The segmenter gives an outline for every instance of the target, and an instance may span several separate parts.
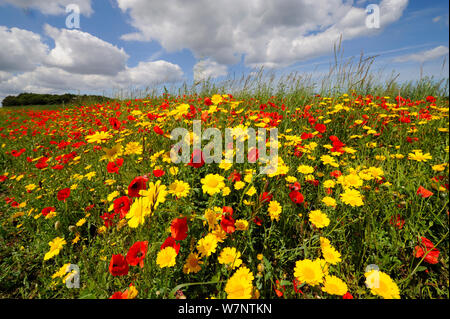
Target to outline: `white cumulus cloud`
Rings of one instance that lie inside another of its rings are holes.
[[[156,40],[169,52],[185,49],[191,50],[196,58],[201,59],[209,58],[223,65],[236,64],[244,55],[244,63],[249,66],[259,66],[263,65],[273,67],[284,66],[311,58],[330,53],[342,34],[343,41],[359,37],[378,33],[385,27],[399,19],[408,4],[408,0],[381,0],[380,5],[380,29],[368,29],[365,22],[367,15],[364,7],[354,6],[353,1],[339,0],[280,0],[276,1],[262,0],[219,0],[215,1],[203,0],[196,1],[174,0],[170,1],[148,0],[117,0],[119,8],[129,15],[132,26],[136,28],[137,32],[122,35],[122,39],[128,40],[151,41]]]
[[[183,72],[180,66],[166,61],[160,60],[155,61],[139,62],[136,67],[128,68],[124,71],[119,74],[118,78],[131,84],[137,86],[142,86],[159,83],[157,84],[168,82],[173,82],[181,80],[183,76]]]
[[[216,62],[209,59],[205,59],[200,61],[196,63],[193,69],[194,75],[194,81],[200,81],[209,79],[213,79],[218,77],[227,75],[227,65],[222,65]]]
[[[159,84],[179,81],[183,79],[183,71],[178,65],[159,60],[159,61],[140,62],[136,67],[127,68],[114,76],[109,75],[89,74],[75,74],[56,67],[40,66],[30,72],[26,72],[13,76],[9,76],[4,80],[0,78],[0,97],[12,94],[17,94],[23,92],[48,93],[87,92],[93,92],[102,93],[102,91],[110,92],[121,89],[129,90],[130,89],[151,87]]]
[[[129,67],[127,63],[129,56],[125,51],[88,33],[76,30],[59,29],[46,24],[45,31],[55,42],[55,47],[51,49],[43,43],[40,36],[33,32],[16,28],[9,28],[0,26],[0,34],[3,41],[0,41],[0,97],[23,92],[49,93],[82,92],[93,92],[112,91],[116,89],[128,89],[145,88],[164,83],[175,82],[183,80],[184,73],[180,66],[163,60],[154,60],[156,56],[152,56],[133,67]]]
[[[394,59],[395,62],[418,62],[422,63],[442,57],[449,54],[449,48],[445,46],[439,46],[432,49],[419,52],[411,54],[399,56]]]
[[[48,65],[55,66],[70,72],[85,74],[99,74],[114,75],[125,68],[128,57],[124,50],[119,48],[88,33],[77,30],[59,29],[46,25],[45,28],[46,33],[55,40],[55,47],[50,52],[45,60]]]
[[[48,52],[48,46],[41,42],[41,38],[38,34],[25,30],[13,27],[9,28],[4,26],[0,26],[0,70],[9,72],[26,71],[34,69],[38,63],[42,63]]]
[[[32,0],[0,0],[0,5],[8,4],[13,5],[19,7],[23,9],[33,9],[38,10],[44,14],[53,15],[61,15],[66,13],[66,7],[70,4],[74,4],[78,6],[81,14],[89,16],[93,13],[90,0]]]

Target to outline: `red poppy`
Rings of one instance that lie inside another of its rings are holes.
[[[213,104],[210,98],[206,97],[204,100],[204,104],[207,106],[209,106]]]
[[[172,236],[168,236],[164,242],[161,246],[161,250],[162,250],[167,247],[173,247],[175,250],[178,255],[178,253],[181,247],[179,243],[178,245],[175,240]]]
[[[326,125],[319,123],[317,124],[316,124],[314,128],[315,128],[315,130],[321,133],[324,133],[326,130]]]
[[[228,178],[232,182],[240,181],[241,180],[241,176],[235,169],[230,175]]]
[[[47,162],[49,158],[45,157],[43,157],[39,159],[35,165],[36,168],[41,169],[42,169],[48,166]]]
[[[302,133],[300,137],[301,137],[302,140],[310,139],[314,137],[315,136],[311,133],[307,133],[306,132]]]
[[[430,240],[425,237],[421,237],[422,245],[422,247],[420,246],[416,246],[415,249],[415,257],[418,258],[422,258],[425,256],[424,260],[428,263],[431,264],[437,264],[440,251],[434,247],[434,245]],[[425,249],[423,249],[424,246]]]
[[[58,147],[59,149],[63,149],[67,147],[69,144],[70,146],[70,143],[66,141],[60,141],[62,142],[58,143]]]
[[[301,189],[301,184],[297,182],[293,182],[295,183],[289,185],[289,189],[292,191],[300,191]]]
[[[302,290],[300,288],[301,282],[296,278],[294,278],[293,281],[294,290],[296,293],[300,293],[303,294]]]
[[[129,266],[125,258],[125,257],[120,254],[114,255],[113,253],[109,266],[109,272],[114,276],[118,276],[127,275],[129,270]]]
[[[44,217],[48,215],[50,212],[54,212],[55,211],[55,207],[46,207],[42,209],[41,213]]]
[[[304,147],[299,144],[300,145],[296,145],[294,149],[294,156],[299,157],[301,157],[303,154],[303,152],[302,152],[304,148]]]
[[[339,138],[337,136],[333,135],[332,135],[328,138],[333,142],[340,142]]]
[[[178,241],[183,240],[187,237],[188,226],[187,225],[187,218],[185,217],[183,218],[175,218],[172,222],[170,227],[171,231],[171,235],[174,239]]]
[[[129,183],[128,192],[128,196],[131,197],[140,197],[139,192],[141,190],[145,190],[147,186],[146,184],[148,180],[148,178],[144,176],[139,176],[135,178],[134,178],[130,184]]]
[[[109,299],[128,299],[129,295],[129,289],[127,289],[123,292],[119,291],[114,293]],[[133,285],[132,282],[129,286],[130,287],[134,286]]]
[[[424,198],[427,198],[433,195],[434,193],[428,190],[421,186],[420,185],[417,191],[417,195],[418,195]]]
[[[155,169],[154,171],[153,169],[153,175],[157,178],[158,178],[164,175],[165,173],[164,171],[159,169]]]
[[[164,135],[164,131],[158,126],[156,124],[153,128],[154,132],[159,135]]]
[[[119,214],[120,218],[121,219],[125,217],[125,216],[128,212],[130,208],[130,199],[126,196],[121,196],[123,197],[116,198],[113,203],[114,205],[114,210],[115,214]]]
[[[338,170],[336,170],[332,172],[331,171],[330,176],[337,178],[343,174]]]
[[[148,241],[136,241],[130,248],[126,256],[126,260],[129,265],[134,266],[138,265],[138,263],[142,269],[144,266],[144,260],[148,245]]]
[[[107,165],[107,171],[110,173],[114,173],[118,174],[119,172],[120,167],[123,165],[123,159],[117,159],[117,160],[113,162],[109,162]]]
[[[221,226],[223,230],[227,233],[233,233],[235,230],[235,220],[232,218],[233,210],[232,208],[228,206],[224,206],[223,209],[223,213],[221,222]]]
[[[399,119],[399,122],[404,123],[411,123],[411,118],[408,116],[403,116],[405,115],[401,116]]]
[[[260,202],[262,203],[266,202],[270,202],[272,200],[273,196],[274,195],[267,193],[269,192],[263,192],[260,196]]]
[[[71,147],[76,148],[78,148],[84,145],[86,145],[86,143],[81,141],[76,143],[75,143],[71,145]]]
[[[315,180],[307,180],[306,182],[313,185],[317,187],[319,184],[319,180],[313,179]]]
[[[7,176],[3,175],[0,175],[0,181],[2,182],[6,180],[7,178],[8,180]]]
[[[203,122],[207,122],[207,121],[210,117],[208,111],[205,111],[201,113],[201,119]]]
[[[342,298],[345,299],[353,299],[354,297],[348,292],[345,294],[344,294]]]
[[[115,292],[109,299],[128,299],[128,291],[121,293],[123,292],[117,291],[119,292]]]
[[[432,96],[427,96],[426,98],[427,102],[434,103],[436,100],[436,98]]]
[[[285,290],[285,286],[280,285],[278,278],[276,281],[276,284],[274,288],[275,292],[278,297],[282,297],[283,296],[283,292]],[[283,291],[282,290],[281,292],[281,288],[283,290]]]
[[[109,162],[107,165],[107,169],[108,173],[116,173],[118,174],[120,166],[119,168],[115,163],[116,162]]]
[[[112,127],[116,130],[120,130],[122,124],[117,118],[113,117],[111,118],[109,118],[109,122]]]
[[[346,145],[340,141],[339,138],[333,135],[329,137],[332,142],[333,146],[333,148],[329,151],[334,152],[346,153],[345,152],[342,148]]]
[[[223,213],[231,215],[233,214],[233,208],[229,206],[224,206],[223,209]]]
[[[298,204],[302,203],[304,200],[304,196],[299,192],[294,190],[289,193],[289,196],[293,203]]]
[[[11,155],[15,157],[18,157],[23,154],[26,150],[24,147],[23,149],[21,149],[17,151],[18,150],[13,150],[11,151]]]
[[[190,167],[198,168],[202,167],[205,163],[204,160],[204,156],[202,151],[197,149],[195,150],[194,150],[191,156],[191,160],[190,161],[187,165],[192,166]]]
[[[104,226],[108,228],[112,226],[113,226],[114,222],[113,220],[114,218],[114,214],[110,214],[105,212],[104,214],[99,217],[104,221]]]
[[[262,219],[256,216],[255,217],[253,220],[253,221],[256,225],[261,226],[262,224]]]
[[[402,216],[398,214],[394,216],[391,216],[389,223],[395,227],[399,229],[402,229],[405,223],[405,220],[401,217]]]
[[[59,191],[58,190],[57,199],[60,201],[65,201],[70,195],[70,188],[65,188],[63,189]]]

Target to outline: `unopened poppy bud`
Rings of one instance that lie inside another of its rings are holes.
[[[258,264],[257,268],[258,272],[263,272],[264,270],[264,265],[260,263],[261,264]]]
[[[186,299],[186,297],[182,291],[181,290],[177,290],[176,295],[176,299]]]
[[[125,219],[120,220],[117,224],[116,229],[119,230],[124,227],[127,223],[127,220]]]
[[[76,226],[72,225],[71,224],[68,228],[69,231],[71,232],[75,232],[76,228]]]
[[[260,295],[260,294],[259,290],[255,288],[252,292],[252,299],[259,299]]]
[[[54,225],[55,230],[56,230],[60,229],[61,225],[60,221],[56,221]]]

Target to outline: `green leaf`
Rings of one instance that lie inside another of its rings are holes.
[[[425,266],[420,266],[417,268],[417,272],[423,271],[427,270],[427,267]]]
[[[281,286],[289,286],[294,284],[290,281],[285,280],[281,280],[280,283]]]

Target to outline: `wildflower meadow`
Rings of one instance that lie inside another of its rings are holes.
[[[449,266],[448,174],[449,150],[448,98],[443,94],[423,90],[418,86],[408,89],[374,90],[319,93],[280,89],[273,92],[261,86],[259,90],[234,92],[214,88],[196,92],[161,93],[141,98],[94,101],[73,105],[0,108],[0,294],[1,298],[204,299],[372,299],[448,298]],[[171,157],[174,145],[180,141],[189,146],[187,160],[175,164]],[[204,134],[207,129],[217,129],[223,136],[211,144],[219,149],[204,147],[213,140]],[[267,155],[250,143],[249,129],[256,131],[256,144],[267,147]],[[231,141],[225,142],[226,128],[236,133]],[[186,130],[187,134],[178,138],[172,133],[176,128]],[[194,121],[201,122],[201,137],[193,129]],[[268,172],[260,169],[272,161],[277,162]],[[238,151],[243,151],[245,161],[235,161]],[[276,156],[269,157],[269,145],[277,150]],[[219,161],[205,161],[214,152]],[[276,139],[268,132],[276,128]],[[241,142],[244,148],[239,150],[235,146]],[[264,138],[257,129],[265,129]]]

